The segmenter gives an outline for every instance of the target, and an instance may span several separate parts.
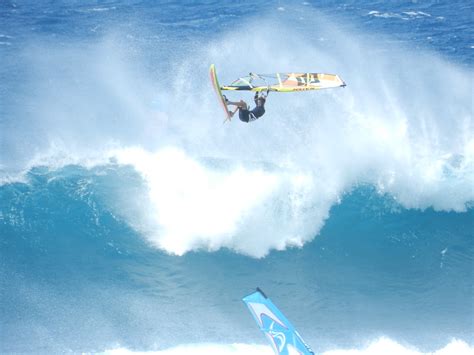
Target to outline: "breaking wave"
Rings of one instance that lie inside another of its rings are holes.
[[[359,34],[341,30],[320,18],[290,28],[282,24],[276,33],[264,30],[272,27],[274,18],[259,24],[260,32],[230,32],[194,50],[193,57],[176,56],[168,72],[153,75],[135,62],[141,55],[128,55],[115,34],[101,43],[83,48],[49,48],[49,56],[37,62],[35,52],[45,49],[34,45],[27,50],[39,73],[32,79],[33,97],[24,107],[36,107],[34,117],[20,110],[17,125],[9,131],[5,145],[10,158],[3,157],[3,182],[14,181],[15,172],[28,171],[31,167],[45,165],[53,169],[68,164],[80,164],[88,167],[113,161],[134,167],[148,188],[141,211],[129,216],[129,222],[157,247],[178,255],[200,248],[214,250],[225,247],[260,258],[273,249],[282,250],[289,246],[301,246],[318,234],[331,208],[348,192],[361,185],[369,184],[407,208],[464,212],[474,200],[474,137],[471,90],[472,74],[429,53],[408,54],[407,49],[373,43]],[[339,73],[348,84],[346,89],[312,93],[269,95],[266,117],[247,126],[238,122],[222,125],[220,109],[207,81],[208,64],[216,63],[222,83],[229,81],[250,68],[255,71],[314,70]],[[66,65],[63,58],[73,56],[75,60]],[[50,76],[48,88],[41,80]],[[26,141],[35,153],[32,160]],[[240,43],[245,43],[246,51],[239,50]],[[298,30],[309,30],[304,37]],[[121,214],[128,216],[125,205]],[[78,67],[85,68],[78,77]]]

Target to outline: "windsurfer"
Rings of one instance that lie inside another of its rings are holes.
[[[265,114],[265,107],[264,107],[268,93],[268,91],[266,95],[263,92],[260,96],[256,91],[254,98],[255,105],[256,105],[254,109],[250,110],[249,111],[249,107],[245,101],[241,100],[237,102],[231,102],[224,96],[225,101],[226,105],[231,105],[236,106],[235,110],[230,113],[232,118],[238,109],[239,113],[239,119],[244,122],[249,122],[254,121],[261,117]]]

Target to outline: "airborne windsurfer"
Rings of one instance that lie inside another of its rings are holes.
[[[241,100],[237,102],[231,102],[224,96],[225,101],[226,105],[232,105],[236,106],[235,110],[229,114],[231,118],[239,110],[239,119],[244,122],[249,122],[254,121],[261,117],[265,114],[265,109],[264,107],[268,93],[268,91],[266,95],[263,92],[260,96],[256,91],[254,98],[255,103],[256,107],[249,111],[249,107],[245,101]]]
[[[214,63],[211,65],[209,71],[211,83],[225,112],[225,122],[230,120],[238,110],[240,120],[244,122],[251,122],[263,116],[265,112],[265,102],[270,91],[287,93],[334,88],[347,86],[345,83],[338,75],[312,72],[298,72],[266,74],[260,74],[250,73],[235,80],[231,84],[221,86],[218,81]],[[256,92],[254,99],[256,106],[254,109],[250,110],[249,106],[242,100],[235,102],[229,101],[222,93],[227,90],[230,91],[251,91]],[[229,109],[230,104],[236,107],[232,113]]]

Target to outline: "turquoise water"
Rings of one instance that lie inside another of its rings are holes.
[[[258,2],[251,4],[205,1],[186,4],[108,1],[104,2],[0,3],[0,132],[0,352],[58,353],[118,349],[163,351],[187,344],[221,344],[248,344],[257,353],[265,342],[240,299],[259,285],[292,321],[316,352],[338,349],[366,349],[368,343],[387,338],[405,349],[413,347],[424,353],[441,349],[457,338],[470,351],[473,341],[473,266],[474,136],[472,114],[472,5],[467,2],[302,2]],[[264,118],[248,125],[236,121],[222,126],[222,113],[208,83],[208,65],[214,62],[223,83],[248,72],[299,70],[338,73],[347,83],[347,89],[292,95],[270,94]]]

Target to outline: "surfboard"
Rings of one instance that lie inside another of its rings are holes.
[[[218,99],[225,112],[226,118],[224,122],[228,120],[230,121],[231,119],[231,114],[225,102],[225,100],[222,93],[221,88],[218,81],[214,63],[210,65],[210,77],[212,85],[218,97]]]

